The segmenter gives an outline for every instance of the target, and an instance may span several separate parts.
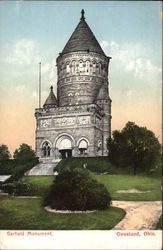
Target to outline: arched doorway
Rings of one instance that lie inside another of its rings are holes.
[[[72,141],[71,137],[67,136],[68,135],[64,135],[60,137],[59,137],[56,143],[56,147],[58,150],[60,154],[62,159],[65,158],[72,157]]]

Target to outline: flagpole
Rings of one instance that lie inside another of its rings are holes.
[[[41,62],[39,62],[39,108],[41,108]]]

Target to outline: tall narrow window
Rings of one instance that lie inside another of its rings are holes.
[[[66,67],[66,73],[70,73],[70,67],[69,62],[67,62]]]
[[[50,143],[46,141],[46,142],[43,143],[42,147],[42,151],[43,157],[49,157],[51,153],[51,150]]]
[[[101,63],[98,63],[98,74],[101,75]]]
[[[93,74],[96,74],[96,62],[94,60],[93,65]]]
[[[88,61],[86,61],[86,73],[90,73],[90,62]]]
[[[75,66],[76,62],[74,60],[72,63],[72,74],[75,74]]]

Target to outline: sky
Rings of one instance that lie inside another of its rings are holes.
[[[50,86],[53,85],[56,93],[57,76],[56,71],[56,58],[63,49],[75,28],[80,20],[81,13],[81,9],[85,9],[85,16],[87,22],[104,51],[106,55],[112,57],[109,69],[109,90],[112,101],[112,131],[116,129],[121,130],[128,121],[132,121],[141,126],[145,126],[154,132],[156,136],[161,141],[161,131],[162,77],[162,10],[161,1],[0,1],[0,118],[0,144],[7,144],[11,153],[22,143],[26,143],[35,148],[35,135],[36,123],[34,115],[36,107],[38,109],[38,96],[39,62],[42,62],[42,105],[43,105],[49,93]]]

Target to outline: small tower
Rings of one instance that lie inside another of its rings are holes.
[[[50,108],[57,107],[58,105],[57,104],[57,100],[54,94],[53,90],[53,86],[51,86],[50,89],[50,93],[43,106],[45,109]]]

